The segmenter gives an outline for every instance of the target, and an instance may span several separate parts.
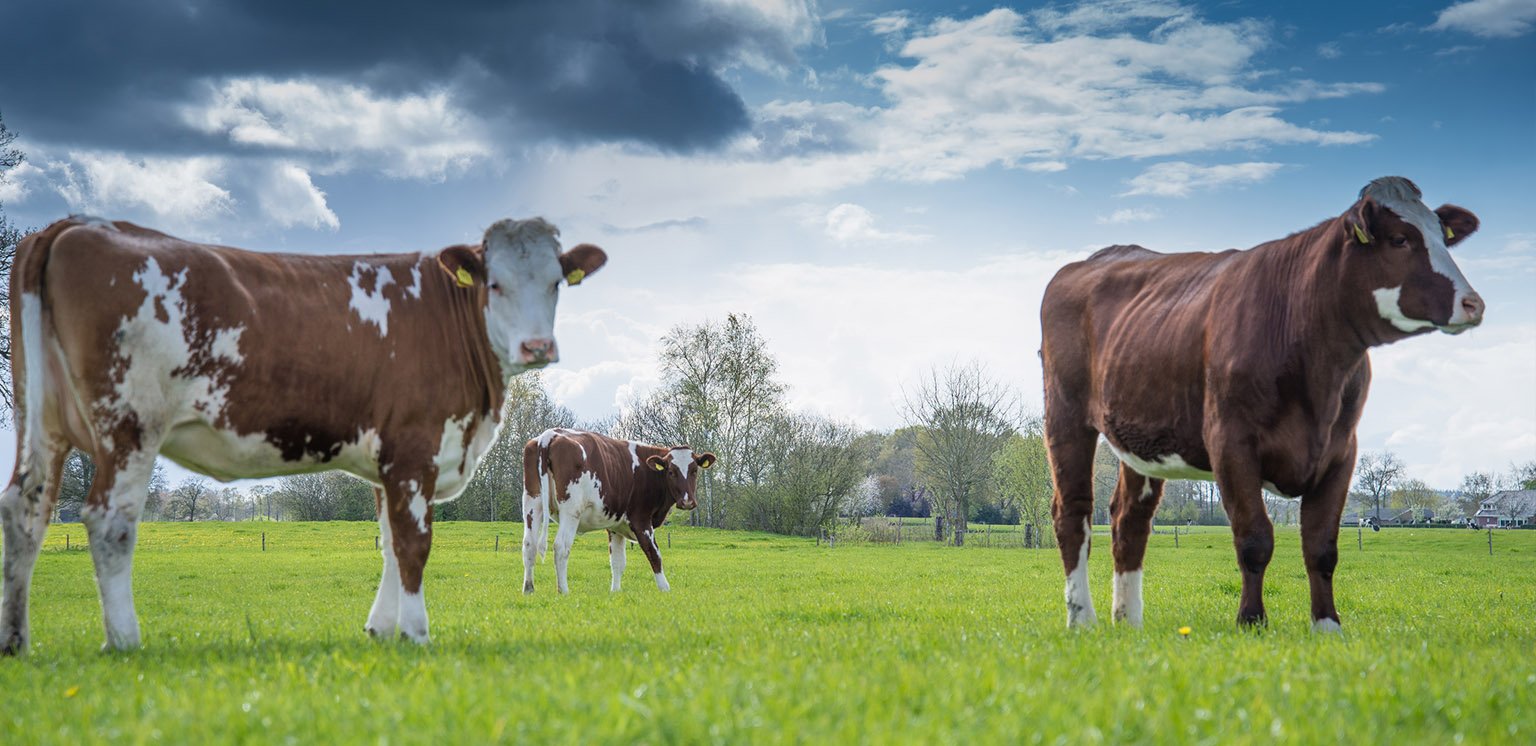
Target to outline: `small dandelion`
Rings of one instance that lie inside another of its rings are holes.
[[[80,685],[76,685],[70,687],[64,691],[63,696],[66,698],[71,698],[75,697],[78,693],[80,689]]]
[[[1182,637],[1186,637],[1190,635],[1192,631],[1191,627],[1187,626],[1181,626],[1178,630],[1179,635]]]

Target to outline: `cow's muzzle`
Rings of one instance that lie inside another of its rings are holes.
[[[543,338],[541,339],[531,339],[523,341],[519,348],[520,362],[525,365],[536,367],[558,362],[558,350],[555,340],[551,338]]]
[[[697,507],[697,500],[690,496],[679,500],[675,503],[680,510],[691,511]]]
[[[1486,306],[1479,294],[1474,291],[1469,291],[1457,299],[1457,305],[1448,323],[1440,328],[1446,333],[1457,334],[1479,325],[1483,319]]]

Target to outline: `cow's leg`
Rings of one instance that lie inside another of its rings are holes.
[[[1243,581],[1237,621],[1240,626],[1260,626],[1267,622],[1263,601],[1263,577],[1273,553],[1273,529],[1262,496],[1262,482],[1256,460],[1247,452],[1229,453],[1222,455],[1213,454],[1216,464],[1215,476],[1222,495],[1222,503],[1230,521],[1237,558]]]
[[[432,532],[431,482],[396,479],[387,480],[384,486],[384,500],[399,579],[398,611],[395,622],[401,636],[420,644],[429,643],[428,621],[423,592],[424,569],[430,552]]]
[[[574,510],[563,510],[558,529],[555,536],[553,553],[556,573],[557,589],[560,594],[568,594],[567,572],[568,562],[576,534],[579,521],[579,517]],[[572,500],[561,505],[565,507],[576,501]]]
[[[81,514],[82,521],[86,527],[101,600],[106,636],[104,649],[131,649],[140,646],[140,632],[133,601],[132,584],[132,562],[136,541],[138,523],[145,501],[154,463],[155,450],[142,450],[123,457],[119,454],[97,454],[97,471]]]
[[[1341,629],[1339,617],[1334,604],[1333,575],[1338,559],[1338,536],[1341,515],[1345,505],[1355,461],[1355,450],[1352,446],[1344,457],[1333,465],[1315,489],[1303,496],[1300,507],[1302,548],[1310,584],[1312,628],[1317,632],[1336,632]]]
[[[1142,565],[1154,515],[1162,494],[1163,480],[1148,478],[1121,464],[1118,484],[1112,502],[1112,546],[1115,568],[1112,602],[1112,615],[1114,620],[1140,629],[1143,619],[1142,584]]]
[[[547,539],[547,506],[543,505],[543,496],[533,496],[525,491],[523,498],[523,514],[525,527],[523,534],[522,547],[524,566],[524,580],[523,593],[528,594],[534,593],[534,566],[543,549],[544,543]]]
[[[39,441],[18,448],[18,459],[10,483],[0,495],[0,523],[3,527],[3,594],[0,598],[0,655],[16,655],[26,651],[30,639],[28,602],[32,574],[60,486],[60,474],[69,449],[65,443]]]
[[[1068,627],[1088,627],[1097,622],[1089,587],[1088,566],[1091,538],[1091,520],[1093,508],[1092,472],[1097,433],[1078,424],[1057,422],[1047,413],[1046,436],[1054,487],[1052,510],[1055,531],[1066,577],[1065,590]]]
[[[609,543],[610,563],[612,571],[612,577],[611,592],[619,592],[621,588],[621,580],[626,564],[626,550],[627,540],[622,536],[610,530],[608,533]]]
[[[670,586],[664,574],[660,552],[654,541],[653,529],[649,526],[631,524],[636,538],[637,542],[650,563],[658,588],[662,591],[670,591]]]
[[[393,637],[397,631],[401,586],[399,567],[394,548],[393,535],[383,492],[380,488],[375,488],[376,511],[380,534],[380,542],[383,565],[380,583],[365,628],[370,635],[379,639]]]

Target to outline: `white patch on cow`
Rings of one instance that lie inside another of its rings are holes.
[[[1317,633],[1328,634],[1341,632],[1341,626],[1339,622],[1331,618],[1315,619],[1312,626],[1312,632]]]
[[[664,572],[658,572],[654,574],[658,589],[664,592],[670,591],[670,586]]]
[[[550,442],[560,433],[555,429],[547,429],[538,436],[537,441],[539,448],[543,449],[547,449]]]
[[[222,358],[232,364],[239,364],[244,361],[239,349],[239,341],[245,329],[244,327],[233,327],[220,330],[214,334],[210,349],[211,357]]]
[[[433,503],[438,504],[448,502],[458,497],[471,480],[484,454],[494,441],[502,423],[491,418],[470,414],[457,418],[452,418],[445,423],[434,461],[437,471]],[[471,426],[475,428],[473,435],[466,444],[465,435]]]
[[[423,594],[406,591],[402,589],[399,601],[398,627],[401,634],[412,641],[421,644],[429,643],[428,622]]]
[[[391,309],[390,301],[384,297],[384,289],[393,282],[393,277],[384,267],[371,265],[361,260],[354,264],[349,283],[352,291],[349,306],[364,322],[373,324],[378,328],[380,337],[388,337],[388,315]],[[374,278],[374,287],[372,291],[364,290],[363,279],[367,273],[372,273]]]
[[[422,279],[421,265],[424,259],[417,262],[411,269],[411,284],[407,286],[403,287],[405,294],[412,299],[419,299],[421,295]]]
[[[1193,467],[1186,463],[1180,455],[1174,454],[1159,457],[1151,461],[1144,460],[1131,453],[1122,451],[1111,442],[1109,447],[1119,460],[1134,471],[1147,477],[1168,480],[1184,479],[1189,480],[1212,480],[1215,476],[1210,472]]]
[[[417,525],[420,532],[424,534],[428,532],[428,527],[426,521],[428,506],[427,500],[421,495],[419,483],[413,480],[406,484],[407,492],[411,495],[408,505],[411,514]]]
[[[626,558],[627,542],[623,536],[612,532],[609,539],[610,562],[612,575],[610,592],[620,592],[622,576],[626,566]]]
[[[1372,292],[1380,316],[1398,329],[1405,332],[1414,332],[1434,327],[1434,323],[1427,320],[1414,319],[1406,315],[1400,307],[1400,298],[1402,287],[1398,287],[1377,289]]]
[[[140,646],[140,632],[133,601],[131,570],[137,532],[137,524],[147,497],[147,488],[154,463],[154,451],[138,450],[125,456],[106,492],[104,503],[86,505],[81,512],[81,519],[87,528],[106,630],[106,645],[114,649],[130,649]]]
[[[1068,615],[1068,627],[1089,627],[1097,622],[1089,587],[1088,564],[1091,540],[1091,523],[1085,518],[1083,542],[1080,547],[1077,565],[1067,576],[1065,588],[1065,592]]]
[[[1112,613],[1114,621],[1123,622],[1134,628],[1141,628],[1143,621],[1142,570],[1115,573],[1112,595]]]
[[[34,456],[32,446],[34,442],[40,442],[44,434],[42,424],[48,387],[45,372],[47,368],[45,363],[46,345],[43,338],[47,331],[42,322],[42,304],[38,294],[24,293],[22,297],[22,329],[25,361],[25,437],[21,438],[18,464],[31,464]]]
[[[577,533],[585,533],[597,530],[614,530],[628,533],[627,519],[623,516],[612,516],[606,513],[602,494],[603,484],[593,472],[586,471],[579,474],[566,488],[567,499],[559,506],[561,526],[569,524],[574,526]]]
[[[641,467],[639,458],[638,457],[638,444],[631,440],[628,444],[628,449],[632,459],[632,463],[634,471],[639,471]]]
[[[1153,497],[1153,488],[1150,479],[1145,481],[1144,481],[1142,489],[1139,497],[1143,502]]]

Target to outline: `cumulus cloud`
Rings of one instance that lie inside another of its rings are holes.
[[[825,221],[826,233],[837,242],[842,243],[885,241],[895,241],[906,242],[923,240],[930,237],[922,235],[902,232],[883,231],[876,228],[874,216],[868,209],[856,204],[844,203],[833,208],[826,214]]]
[[[1120,224],[1152,221],[1162,216],[1158,210],[1149,208],[1126,208],[1117,210],[1107,216],[1098,216],[1095,221],[1100,224]]]
[[[1186,197],[1196,190],[1205,190],[1258,183],[1266,180],[1283,168],[1284,164],[1268,162],[1253,162],[1207,166],[1202,166],[1187,162],[1176,161],[1155,164],[1127,182],[1129,189],[1120,196],[1143,195],[1169,197]]]
[[[903,12],[898,12],[879,16],[870,20],[867,25],[873,34],[884,36],[901,33],[909,28],[912,22],[910,14]]]
[[[336,231],[340,226],[339,218],[327,205],[324,193],[314,185],[307,171],[295,164],[289,163],[276,163],[267,168],[260,174],[254,191],[260,208],[264,214],[283,227],[300,225],[312,228],[326,228]]]
[[[208,156],[132,158],[119,153],[75,151],[69,153],[66,161],[50,164],[63,175],[56,187],[73,212],[104,213],[120,210],[141,210],[184,224],[208,220],[231,212],[234,202],[230,192],[214,183],[225,173],[223,159]]]
[[[1487,38],[1514,38],[1528,34],[1536,23],[1536,0],[1471,0],[1450,6],[1440,11],[1436,21],[1429,29],[1444,31],[1459,31]]]

